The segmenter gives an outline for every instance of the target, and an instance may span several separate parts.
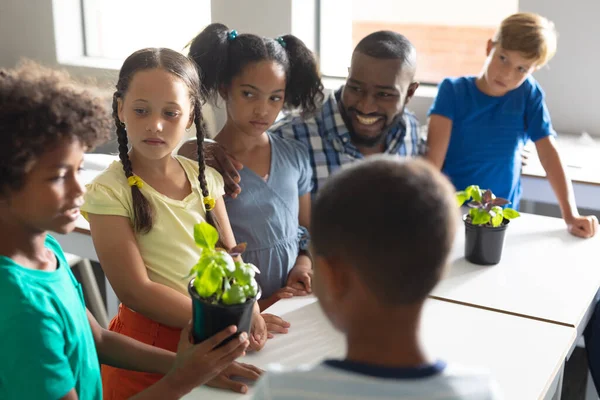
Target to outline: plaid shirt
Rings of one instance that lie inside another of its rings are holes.
[[[322,106],[312,117],[305,119],[297,116],[285,118],[277,123],[270,129],[273,133],[302,142],[308,149],[313,172],[312,179],[313,188],[312,192],[313,196],[317,193],[318,189],[332,173],[358,159],[364,159],[363,155],[351,141],[350,134],[340,112],[338,104],[342,88],[327,97]],[[419,124],[417,118],[411,112],[405,111],[402,117],[389,128],[386,139],[385,153],[399,155],[403,157],[414,157],[423,154],[424,144],[419,134]]]

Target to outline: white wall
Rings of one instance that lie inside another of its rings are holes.
[[[529,11],[534,11],[544,15],[555,21],[560,35],[558,55],[550,62],[550,68],[537,72],[536,76],[546,91],[548,103],[556,129],[560,132],[577,133],[583,131],[600,136],[600,114],[595,109],[596,92],[600,87],[596,81],[597,71],[600,66],[600,57],[593,44],[600,35],[600,25],[596,22],[600,12],[600,1],[576,0],[566,2],[562,0],[520,0],[519,9]],[[12,67],[22,56],[50,65],[57,65],[56,61],[52,0],[0,0],[0,67]],[[297,34],[313,48],[307,33],[306,24],[299,22],[292,23],[292,14],[301,7],[306,18],[311,14],[305,7],[314,7],[314,0],[212,0],[212,21],[222,21],[241,32],[248,31],[264,35],[275,36],[289,32]],[[115,81],[116,71],[111,69],[76,67],[67,67],[76,75],[93,77],[102,83],[109,84]],[[411,107],[423,121],[432,99],[432,91],[419,89]],[[63,2],[68,0],[54,0]]]
[[[600,0],[520,0],[519,7],[521,11],[537,12],[555,22],[559,35],[557,55],[551,61],[548,68],[539,71],[534,75],[539,81],[547,94],[547,101],[555,127],[560,132],[579,133],[584,131],[600,137],[600,112],[596,109],[600,105],[597,94],[600,89],[600,83],[598,79],[600,67],[600,54],[597,48],[597,42],[600,37],[600,25],[598,21],[600,14]]]

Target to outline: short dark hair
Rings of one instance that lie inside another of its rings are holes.
[[[359,42],[353,52],[358,52],[374,58],[383,59],[400,59],[404,64],[413,66],[416,62],[416,50],[413,44],[403,35],[399,33],[391,31],[377,31],[366,36]]]
[[[284,105],[287,109],[298,108],[306,114],[314,112],[323,100],[323,86],[321,81],[315,56],[300,39],[293,35],[285,35],[276,39],[263,37],[252,34],[233,35],[226,25],[218,23],[213,23],[200,32],[189,44],[189,55],[198,65],[201,75],[202,84],[210,98],[215,100],[221,87],[229,85],[234,77],[241,73],[248,64],[268,60],[275,61],[283,67],[286,73],[286,87]]]
[[[458,212],[452,185],[441,173],[423,160],[403,161],[396,156],[386,155],[376,155],[356,163],[331,177],[320,190],[313,205],[311,220],[311,239],[315,255],[334,260],[340,260],[354,268],[372,293],[383,303],[392,305],[413,304],[423,301],[441,278],[454,237]]]
[[[67,73],[46,68],[30,61],[22,63],[14,69],[0,71],[0,193],[4,193],[8,190],[18,190],[25,184],[25,176],[35,161],[45,153],[55,148],[66,140],[77,140],[85,147],[90,148],[109,138],[111,122],[109,111],[102,99],[71,80]]]

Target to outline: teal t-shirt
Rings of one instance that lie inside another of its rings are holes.
[[[80,284],[75,280],[60,245],[48,234],[45,246],[57,255],[58,269],[52,272],[27,269],[15,263],[7,257],[0,256],[0,291],[2,299],[0,310],[0,399],[60,399],[74,387],[80,399],[101,400],[102,390],[99,363]]]

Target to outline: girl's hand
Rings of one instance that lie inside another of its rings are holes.
[[[268,338],[267,326],[265,321],[261,314],[257,302],[255,305],[253,312],[252,323],[249,337],[250,339],[250,348],[256,351],[261,350],[264,346]]]
[[[244,378],[245,380],[253,382],[257,381],[263,371],[255,366],[248,364],[234,362],[226,368],[216,377],[207,383],[206,385],[211,387],[230,390],[234,392],[243,393],[248,393],[248,385],[232,378],[239,377]]]
[[[286,286],[280,289],[269,297],[265,299],[259,301],[260,309],[263,310],[267,309],[278,301],[284,299],[291,298],[297,296],[305,296],[309,293],[304,290],[304,285],[300,283],[296,283],[297,288]]]
[[[312,293],[312,278],[313,274],[312,265],[310,259],[306,256],[299,256],[297,260],[295,265],[289,273],[287,282],[287,286],[292,288],[301,290],[306,292],[305,293]],[[297,295],[302,295],[300,294],[294,294]]]
[[[266,323],[268,332],[268,337],[269,339],[274,337],[274,333],[284,334],[288,333],[288,330],[290,326],[290,323],[277,316],[272,314],[264,313],[262,315]]]

